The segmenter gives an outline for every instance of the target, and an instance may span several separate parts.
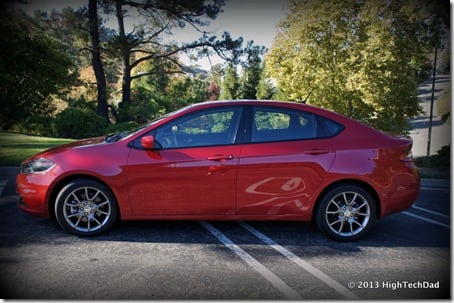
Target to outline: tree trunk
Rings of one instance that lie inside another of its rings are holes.
[[[122,100],[119,105],[120,108],[125,108],[130,104],[131,94],[131,77],[130,54],[130,49],[128,44],[128,40],[125,33],[124,21],[124,17],[122,11],[122,7],[121,0],[116,0],[115,3],[117,20],[119,28],[119,32],[120,48],[123,66],[122,71],[123,76],[122,81]]]
[[[122,100],[119,107],[124,108],[131,103],[131,99],[131,74],[130,76],[131,70],[129,64],[129,55],[127,58],[123,58],[124,62],[123,68],[122,89]],[[128,64],[125,64],[127,59]]]
[[[89,0],[89,16],[90,32],[92,48],[92,64],[94,71],[96,79],[97,85],[97,114],[104,118],[109,123],[108,109],[107,96],[107,88],[106,79],[100,53],[99,38],[98,20],[97,9],[97,0]]]

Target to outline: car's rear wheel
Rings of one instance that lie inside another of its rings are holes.
[[[355,240],[366,235],[375,223],[376,219],[376,207],[375,202],[371,195],[366,190],[359,186],[355,185],[341,185],[330,190],[323,196],[317,208],[316,215],[316,221],[319,228],[323,233],[332,238],[339,241],[350,241]]]
[[[103,233],[112,227],[118,216],[117,204],[114,196],[106,186],[95,181],[82,179],[78,179],[71,182],[61,189],[57,197],[55,207],[55,213],[58,222],[63,229],[78,236],[91,236]]]

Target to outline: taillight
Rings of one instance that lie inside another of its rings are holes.
[[[414,161],[412,153],[412,148],[411,146],[407,148],[406,148],[402,154],[401,153],[400,161],[405,162],[412,162]]]

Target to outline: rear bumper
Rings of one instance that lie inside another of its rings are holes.
[[[400,212],[407,209],[413,205],[418,197],[420,192],[420,188],[421,184],[419,174],[416,167],[409,173],[396,175],[393,180],[393,184],[390,188],[390,190],[386,191],[386,194],[383,198],[381,210],[381,217],[394,213]]]

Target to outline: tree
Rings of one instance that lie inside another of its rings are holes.
[[[232,63],[227,66],[224,77],[221,87],[221,92],[219,98],[219,99],[224,100],[230,100],[239,98],[240,94],[240,85],[235,64]]]
[[[45,35],[42,30],[32,18],[19,11],[6,7],[0,11],[0,42],[2,46],[0,50],[0,102],[2,109],[0,113],[0,128],[8,129],[17,123],[32,117],[48,117],[53,113],[52,96],[64,94],[66,88],[74,82],[74,66],[72,61],[62,50],[59,44]]]
[[[266,100],[273,100],[276,96],[277,91],[270,79],[269,79],[267,75],[265,63],[264,63],[261,71],[260,78],[259,82],[257,86],[256,97],[257,99]]]
[[[168,1],[149,1],[141,2],[137,1],[115,0],[115,9],[119,30],[115,38],[112,42],[119,51],[122,62],[122,99],[119,107],[124,107],[131,103],[130,97],[131,81],[148,75],[147,73],[136,74],[131,76],[132,71],[146,61],[159,59],[171,63],[174,67],[167,72],[181,72],[182,68],[176,57],[179,52],[202,48],[211,48],[225,58],[229,57],[228,51],[232,51],[234,57],[242,42],[242,39],[233,40],[228,33],[224,33],[221,40],[214,36],[209,36],[199,28],[208,25],[206,18],[214,19],[220,11],[224,1],[220,0],[206,2],[202,0],[190,1],[184,0]],[[180,44],[172,43],[164,43],[162,37],[176,28],[182,28],[188,25],[196,29],[201,33],[201,39],[194,41]],[[138,11],[142,17],[146,17],[147,23],[136,24],[131,32],[127,32],[124,23],[125,13],[124,6]]]
[[[97,89],[97,114],[109,122],[108,108],[107,95],[107,83],[103,64],[101,58],[101,51],[99,37],[97,3],[97,0],[89,0],[89,4],[88,13],[91,44],[92,64],[96,79]]]
[[[262,70],[262,61],[261,57],[265,51],[265,47],[256,45],[253,45],[253,41],[249,41],[245,50],[246,56],[246,60],[243,66],[240,93],[240,98],[245,99],[256,99],[257,95],[257,88],[259,84],[261,78]]]
[[[172,107],[168,111],[172,111],[187,105],[202,102],[207,100],[208,96],[207,82],[204,81],[197,78],[193,78],[186,76],[173,77],[167,92],[169,103]]]
[[[169,67],[167,61],[157,60],[150,60],[143,64],[137,72],[138,74],[147,73],[148,77],[141,77],[134,81],[131,90],[131,102],[127,107],[120,110],[123,120],[134,120],[138,121],[138,118],[150,119],[167,112],[173,111],[186,105],[206,101],[209,97],[209,81],[200,79],[199,75],[191,76],[183,74],[174,74],[172,75],[167,73]]]
[[[280,31],[267,57],[267,66],[269,74],[276,80],[279,90],[287,99],[303,101],[334,110],[387,131],[402,132],[406,127],[406,119],[419,113],[417,94],[416,72],[421,68],[425,58],[423,21],[426,17],[422,2],[412,1],[406,3],[397,0],[335,1],[320,1],[303,0],[292,2],[290,14],[280,25]]]
[[[79,75],[78,79],[65,99],[69,106],[74,106],[82,108],[91,107],[105,120],[109,123],[108,108],[112,106],[107,102],[118,80],[118,60],[107,52],[106,46],[112,35],[112,30],[104,26],[103,21],[98,11],[99,1],[89,1],[88,6],[75,9],[71,7],[64,8],[60,11],[54,10],[50,12],[44,11],[35,11],[34,19],[43,30],[45,35],[58,43],[64,51],[76,65],[76,70]]]
[[[209,86],[208,90],[209,96],[209,100],[218,100],[220,95],[222,82],[223,73],[223,69],[222,64],[218,63],[211,67],[211,69],[208,76]]]

